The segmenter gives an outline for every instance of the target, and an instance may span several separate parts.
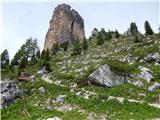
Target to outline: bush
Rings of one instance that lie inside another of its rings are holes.
[[[137,33],[134,37],[134,43],[136,43],[140,42],[140,40],[138,35]]]
[[[133,69],[131,66],[126,63],[116,60],[107,60],[103,62],[103,64],[107,64],[112,68],[110,69],[116,73],[116,74],[121,75],[128,76],[131,72]]]
[[[61,73],[57,73],[56,76],[57,79],[64,79],[69,80],[70,79],[74,79],[76,77],[72,74],[67,74]]]
[[[78,78],[77,77],[76,82],[79,88],[84,87],[88,85],[88,80],[87,76],[85,76],[83,77]]]

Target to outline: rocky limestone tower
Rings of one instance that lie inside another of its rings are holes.
[[[85,36],[84,27],[84,21],[82,17],[78,14],[78,12],[73,9],[68,5],[64,4],[59,4],[55,9],[51,20],[50,21],[50,26],[46,35],[44,46],[44,49],[51,49],[53,45],[54,44],[58,42],[58,43],[62,43],[67,41],[71,42],[75,40],[80,40],[80,42],[82,42]]]

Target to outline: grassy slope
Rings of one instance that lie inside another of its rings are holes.
[[[131,65],[125,61],[120,63],[119,60],[124,59],[130,54],[132,54],[131,59],[136,59],[140,56],[145,56],[146,54],[158,51],[160,43],[156,44],[132,43],[134,42],[129,38],[125,38],[117,41],[107,41],[101,46],[96,46],[94,39],[90,44],[89,49],[84,55],[70,56],[70,51],[66,52],[59,52],[56,57],[55,56],[51,62],[53,71],[52,80],[62,80],[62,83],[67,87],[63,87],[47,83],[38,78],[34,81],[27,83],[20,83],[20,87],[27,90],[25,94],[26,102],[25,101],[27,112],[28,110],[29,115],[21,113],[21,99],[19,98],[15,103],[8,107],[2,110],[2,120],[34,120],[58,116],[66,120],[84,120],[88,118],[89,113],[93,112],[98,115],[105,114],[107,118],[112,120],[117,119],[122,119],[120,120],[129,119],[133,119],[138,120],[155,118],[160,117],[160,109],[155,108],[147,105],[146,103],[148,102],[153,102],[158,100],[158,94],[160,94],[160,91],[152,92],[147,91],[145,88],[139,87],[134,86],[128,83],[110,88],[103,88],[90,85],[83,87],[87,90],[95,92],[99,95],[98,96],[92,97],[88,100],[83,99],[82,97],[78,97],[73,94],[69,92],[69,86],[76,81],[74,80],[82,76],[87,75],[97,68],[99,65],[107,63],[111,65],[113,69],[117,72],[128,72],[136,76],[130,80],[141,80],[137,77],[139,72],[138,67],[140,65],[146,66],[154,71],[155,81],[160,81],[159,73],[160,67],[155,66],[153,63],[147,64],[135,62],[135,63]],[[60,112],[56,110],[49,110],[45,107],[54,106],[58,106],[50,102],[47,102],[49,98],[54,100],[58,95],[62,95],[64,94],[66,95],[65,104],[69,104],[79,106],[77,109],[71,111],[65,112]],[[105,99],[109,96],[120,96],[126,98],[125,102],[122,104],[114,100],[109,100]],[[37,89],[42,86],[50,91],[45,94],[40,94]],[[126,100],[131,99],[142,100],[146,102],[145,104],[135,103],[131,103]],[[125,50],[129,47],[133,47],[135,49],[129,52]],[[155,40],[160,41],[160,38],[157,38],[157,36],[153,36],[153,41]],[[32,67],[33,74],[38,69],[35,64],[34,70]],[[153,84],[154,83],[147,83],[142,80],[146,86]],[[139,93],[145,94],[147,96],[140,96]],[[79,111],[80,109],[85,110],[85,113]],[[75,71],[80,69],[80,72]],[[31,67],[27,69],[30,71]],[[35,106],[36,103],[39,106]],[[25,86],[22,84],[26,84]]]

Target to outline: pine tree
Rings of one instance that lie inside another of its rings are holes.
[[[21,60],[24,55],[24,50],[20,49],[19,49],[17,53],[16,53],[11,61],[11,66],[15,66],[19,65]]]
[[[1,67],[2,69],[7,67],[8,65],[9,67],[9,54],[7,49],[6,49],[2,52],[1,57]]]
[[[24,57],[24,59],[23,57],[19,65],[19,70],[24,69],[25,69],[25,68],[27,65],[27,58]]]
[[[41,54],[41,60],[44,60],[45,59],[46,51],[44,49]]]
[[[145,21],[144,27],[145,29],[145,34],[148,35],[152,35],[154,33],[148,21]]]
[[[71,55],[76,55],[81,54],[81,49],[80,45],[79,40],[75,40],[73,43],[73,50]]]
[[[116,28],[115,32],[115,36],[118,40],[119,36],[120,36],[118,31],[117,30]]]
[[[50,64],[51,63],[47,62],[45,63],[44,64],[45,68],[48,72],[52,72],[52,70],[50,66]]]
[[[50,54],[48,49],[47,48],[45,55],[45,60],[48,61],[50,60]]]
[[[60,44],[56,43],[54,44],[53,45],[51,50],[51,54],[54,55],[56,54],[59,49],[59,45]]]
[[[35,64],[37,61],[36,56],[33,54],[31,58],[31,64]]]
[[[34,39],[34,40],[31,38],[27,39],[26,41],[21,47],[15,55],[11,62],[11,65],[16,66],[14,65],[19,65],[22,59],[22,58],[26,58],[27,61],[34,55],[32,54],[36,54],[39,49],[37,41],[37,39]]]
[[[104,28],[102,28],[100,32],[101,32],[102,37],[105,41],[107,34]]]
[[[107,37],[108,40],[112,39],[112,35],[110,30],[108,30]]]
[[[134,37],[134,43],[136,43],[140,42],[138,34],[137,33]]]
[[[97,38],[97,45],[102,45],[104,42],[103,38],[101,34],[102,33],[98,33]]]
[[[82,48],[83,50],[87,50],[88,48],[88,43],[85,37],[83,41]]]
[[[60,46],[62,49],[63,47],[63,51],[67,51],[69,44],[69,42],[68,41],[61,43]]]
[[[130,27],[131,36],[135,36],[138,32],[138,28],[135,22],[131,22]]]
[[[37,59],[39,60],[40,58],[40,50],[38,50],[36,54]]]

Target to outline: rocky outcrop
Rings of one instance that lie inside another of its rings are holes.
[[[53,45],[54,44],[58,42],[58,43],[62,43],[67,41],[71,42],[75,40],[78,40],[83,41],[84,37],[85,37],[84,26],[84,21],[82,17],[80,16],[78,12],[73,9],[68,5],[64,4],[59,4],[55,9],[51,20],[50,21],[50,26],[46,35],[44,47],[44,49],[51,49]]]
[[[141,74],[140,72],[139,77],[147,81],[148,82],[150,82],[154,80],[153,73],[154,72],[149,69],[145,67],[141,66],[139,66],[140,71],[141,69]]]
[[[1,83],[1,89],[0,104],[0,109],[2,109],[11,104],[16,98],[20,96],[20,90],[19,90],[17,85],[15,81],[1,81],[0,85]]]
[[[116,75],[113,71],[112,72],[109,65],[105,64],[106,65],[101,66],[95,71],[90,75],[89,74],[89,78],[88,78],[91,83],[96,84],[100,86],[105,86],[110,87],[112,86],[121,84],[125,82],[127,80],[125,79],[127,78]]]

